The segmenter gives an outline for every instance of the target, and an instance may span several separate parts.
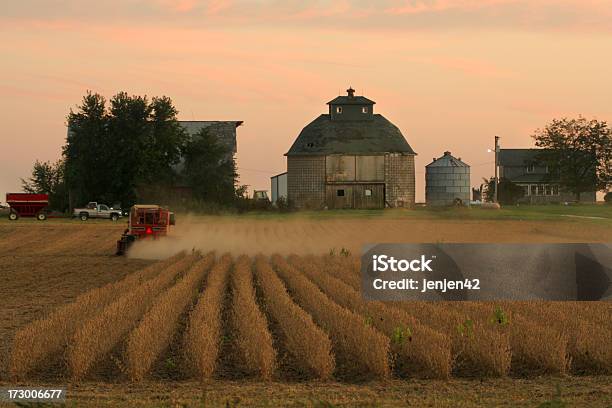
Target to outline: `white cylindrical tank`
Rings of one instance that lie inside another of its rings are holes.
[[[460,204],[468,205],[470,201],[470,167],[459,159],[452,156],[447,150],[441,158],[434,158],[432,162],[426,166],[425,179],[426,177],[426,201],[427,205],[436,206],[444,206]]]

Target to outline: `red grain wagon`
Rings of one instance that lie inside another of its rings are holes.
[[[6,201],[10,208],[8,219],[12,220],[16,220],[20,217],[36,217],[37,219],[42,221],[47,219],[47,214],[46,209],[49,203],[49,199],[47,194],[14,193],[6,193]]]

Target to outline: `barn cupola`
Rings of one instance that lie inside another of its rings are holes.
[[[375,102],[363,96],[355,96],[355,90],[351,87],[346,90],[347,94],[346,96],[339,96],[328,102],[330,119],[340,121],[347,120],[351,121],[368,120],[373,120],[373,106]]]

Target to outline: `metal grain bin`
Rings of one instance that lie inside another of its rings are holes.
[[[459,159],[453,157],[449,151],[445,151],[443,156],[437,159],[435,157],[432,162],[426,166],[426,201],[427,205],[436,206],[445,206],[459,204],[469,204],[470,200],[470,167]]]

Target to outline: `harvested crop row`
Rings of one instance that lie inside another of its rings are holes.
[[[123,279],[89,291],[78,296],[75,301],[58,309],[45,318],[28,324],[16,333],[13,343],[9,366],[10,376],[16,379],[25,377],[39,364],[48,359],[51,355],[61,353],[81,324],[92,317],[123,294],[128,293],[143,282],[150,279],[159,274],[161,270],[175,264],[185,257],[185,253],[180,253],[164,261],[153,264],[141,270],[134,272]]]
[[[328,272],[334,277],[339,279],[356,290],[359,291],[361,287],[360,274],[360,259],[353,256],[344,257],[340,256],[324,256],[322,260],[326,265],[329,265]]]
[[[286,262],[281,256],[275,255],[272,260],[277,272],[285,282],[296,300],[330,336],[337,356],[343,358],[346,365],[353,364],[355,369],[363,374],[371,375],[384,379],[390,375],[390,370],[388,358],[390,350],[390,343],[388,338],[367,324],[356,314],[334,302],[309,280]]]
[[[276,353],[273,346],[273,340],[267,325],[267,321],[256,301],[251,268],[251,262],[247,256],[242,256],[235,262],[232,278],[232,302],[231,319],[236,336],[234,341],[246,369],[246,372],[252,375],[258,375],[263,379],[267,380],[271,379],[274,373],[276,364]]]
[[[601,373],[612,373],[612,350],[609,346],[609,340],[612,336],[612,329],[608,326],[598,325],[585,321],[568,309],[546,302],[507,302],[506,307],[514,312],[532,321],[537,325],[550,327],[561,337],[566,336],[568,340],[568,349],[571,360],[571,369],[578,372]]]
[[[453,348],[453,354],[455,361],[454,370],[457,374],[468,373],[472,375],[477,373],[482,376],[502,376],[507,375],[511,367],[512,355],[509,336],[505,333],[501,333],[490,326],[488,322],[476,318],[475,314],[466,313],[460,307],[456,310],[446,304],[421,301],[413,301],[409,302],[392,302],[393,306],[409,312],[422,323],[448,334],[452,338]]]
[[[263,256],[257,256],[256,261],[256,272],[257,282],[262,291],[267,311],[278,324],[282,333],[283,345],[293,357],[299,369],[322,379],[328,379],[333,373],[335,366],[331,342],[328,336],[314,322],[309,314],[293,302],[281,281]]]
[[[206,272],[215,260],[212,252],[196,263],[187,271],[182,279],[166,292],[162,294],[136,327],[130,334],[128,338],[125,356],[125,365],[128,375],[132,381],[138,381],[143,379],[162,352],[168,346],[177,327],[181,313],[187,308],[197,294],[201,282]]]
[[[67,351],[67,363],[73,379],[78,380],[82,378],[99,358],[110,352],[138,321],[154,302],[156,297],[184,271],[192,265],[198,259],[200,255],[190,255],[171,265],[156,277],[133,288],[103,309],[100,313],[88,320],[76,331]]]
[[[449,378],[452,364],[450,339],[445,335],[421,324],[412,316],[405,312],[388,306],[380,302],[365,302],[357,291],[339,279],[329,274],[328,269],[334,266],[326,265],[313,257],[304,258],[291,256],[290,263],[305,274],[309,278],[320,287],[323,292],[342,306],[362,316],[365,322],[388,336],[391,341],[391,349],[397,357],[397,362],[401,371],[426,377],[443,378]]]
[[[511,314],[509,308],[501,306],[504,302],[462,302],[460,303],[444,303],[435,306],[439,309],[454,310],[470,318],[474,325],[486,327],[500,334],[509,336],[512,353],[512,368],[517,373],[527,371],[533,374],[562,374],[566,372],[569,364],[567,352],[567,338],[561,335],[546,325],[535,324],[530,320],[515,314]],[[544,343],[541,339],[548,339]]]
[[[561,301],[557,302],[550,302],[550,306],[564,310],[568,313],[572,313],[578,316],[585,321],[602,327],[612,328],[612,302],[606,301]]]
[[[193,373],[202,380],[211,379],[217,366],[220,345],[222,322],[221,317],[228,278],[228,272],[232,262],[231,256],[226,253],[212,269],[208,275],[206,286],[196,306],[190,315],[189,321],[184,340],[185,360]]]

